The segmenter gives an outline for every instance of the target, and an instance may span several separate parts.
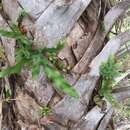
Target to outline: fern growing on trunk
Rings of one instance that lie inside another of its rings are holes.
[[[44,70],[48,78],[53,82],[55,87],[60,90],[69,95],[76,98],[79,98],[79,96],[75,89],[67,82],[57,69],[53,63],[49,61],[49,56],[52,56],[52,54],[58,55],[56,54],[62,49],[64,45],[62,41],[59,42],[56,47],[51,48],[47,48],[45,47],[41,49],[32,49],[32,47],[33,41],[26,36],[26,35],[22,33],[17,24],[11,24],[10,26],[12,29],[12,31],[6,31],[2,29],[0,29],[0,36],[2,36],[16,39],[18,46],[18,48],[16,48],[16,65],[12,67],[8,67],[7,69],[1,71],[0,73],[0,77],[4,77],[13,74],[20,74],[21,70],[25,67],[27,67],[32,70],[32,75],[33,79],[37,79],[39,75],[41,67]]]
[[[119,65],[120,64],[116,63],[115,57],[114,56],[110,56],[107,62],[103,63],[102,64],[100,67],[100,75],[101,75],[103,79],[100,91],[99,90],[100,95],[105,97],[107,100],[113,104],[114,103],[116,103],[116,101],[112,95],[112,88],[113,84],[115,81],[114,79],[118,76],[120,75],[119,70]]]

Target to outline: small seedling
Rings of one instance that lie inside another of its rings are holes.
[[[115,78],[116,77],[120,75],[119,71],[118,67],[119,69],[119,64],[117,64],[114,56],[110,56],[107,62],[103,63],[102,64],[100,67],[100,74],[102,77],[103,78],[101,88],[99,92],[100,96],[103,96],[110,102],[114,105],[117,104],[116,101],[112,95],[112,89],[113,83],[116,81],[114,80]]]
[[[46,116],[52,112],[52,109],[49,107],[42,107],[40,110],[40,115],[42,116]]]
[[[5,88],[5,95],[6,99],[12,98],[11,97],[11,90],[9,88]]]
[[[116,110],[119,110],[117,111],[123,115],[123,116],[130,115],[130,110],[127,106],[120,104],[122,103],[118,103],[118,101],[113,97],[112,93],[112,89],[114,82],[115,84],[115,79],[118,75],[119,77],[121,73],[119,72],[120,64],[117,63],[114,56],[110,56],[107,62],[102,64],[100,67],[100,73],[103,79],[102,82],[101,88],[99,92],[100,96],[102,96],[106,98],[112,105],[115,109],[116,107]]]

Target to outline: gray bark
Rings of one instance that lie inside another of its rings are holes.
[[[31,1],[20,0],[16,1],[12,0],[2,0],[4,13],[9,16],[8,22],[16,20],[23,7],[29,13],[29,17],[25,17],[22,22],[22,24],[27,26],[29,30],[33,34],[34,38],[34,44],[36,48],[45,46],[50,47],[55,46],[57,42],[67,36],[67,43],[65,47],[59,54],[59,58],[63,61],[67,61],[66,65],[67,64],[71,69],[69,73],[64,75],[70,84],[72,84],[79,94],[81,98],[77,100],[69,96],[63,94],[54,89],[52,84],[47,79],[44,73],[40,73],[40,77],[37,81],[33,81],[30,73],[28,70],[24,70],[21,75],[22,78],[22,89],[17,89],[16,91],[15,112],[17,109],[18,113],[16,115],[18,116],[16,124],[19,124],[22,130],[45,130],[88,130],[105,130],[111,118],[113,111],[110,104],[107,102],[107,108],[104,113],[98,106],[94,106],[90,109],[90,104],[92,100],[94,90],[99,85],[98,83],[100,78],[99,69],[102,62],[106,61],[111,54],[116,53],[119,49],[120,45],[129,40],[130,40],[130,31],[125,32],[119,35],[108,42],[105,41],[105,39],[112,26],[115,22],[130,6],[130,1],[128,0],[120,3],[114,7],[104,16],[104,22],[102,18],[101,19],[104,24],[105,29],[103,32],[101,28],[102,25],[100,21],[101,13],[106,13],[102,7],[103,2],[98,0],[77,0],[68,2],[60,0],[29,0]],[[9,61],[9,65],[14,65],[15,61],[15,42],[14,40],[1,37],[3,46],[5,47],[7,57]],[[48,116],[42,117],[39,114],[40,108],[49,105],[53,110]],[[7,30],[10,29],[7,23],[7,19],[5,20],[1,15],[0,20],[0,26],[6,28]],[[17,87],[21,84],[17,80]],[[30,36],[30,32],[28,35]]]

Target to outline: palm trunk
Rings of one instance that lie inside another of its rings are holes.
[[[7,103],[3,102],[3,122],[2,128],[14,130],[22,129],[20,130],[105,130],[109,125],[113,112],[111,105],[108,102],[105,112],[102,112],[101,108],[97,107],[92,100],[94,95],[95,96],[100,85],[100,79],[99,68],[102,62],[106,61],[110,55],[117,52],[121,44],[122,44],[130,39],[130,35],[129,31],[121,34],[109,41],[107,35],[115,22],[130,6],[130,1],[128,0],[120,3],[111,9],[111,4],[106,0],[77,0],[65,2],[61,0],[38,0],[31,0],[27,1],[23,0],[2,0],[3,8],[0,15],[0,26],[10,30],[8,22],[15,22],[20,12],[23,8],[29,12],[29,16],[23,18],[20,22],[27,30],[27,35],[34,39],[34,48],[45,47],[43,46],[52,47],[60,40],[66,37],[67,41],[64,49],[59,52],[59,58],[70,68],[68,73],[64,73],[64,76],[68,81],[77,91],[81,97],[79,101],[66,95],[55,89],[50,81],[48,81],[44,73],[40,73],[40,78],[36,81],[32,80],[31,74],[29,70],[24,70],[20,76],[16,75],[11,75],[8,79],[4,77],[4,84],[8,84],[12,92],[12,99],[16,99]],[[1,37],[1,46],[5,47],[5,52],[8,60],[8,64],[12,67],[15,63],[15,40]],[[42,117],[39,113],[40,108],[47,106],[52,107],[52,112],[48,115]],[[114,48],[115,43],[116,47]]]

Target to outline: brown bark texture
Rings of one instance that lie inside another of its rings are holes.
[[[122,33],[109,40],[107,36],[117,19],[125,13],[130,8],[130,0],[123,1],[113,7],[111,5],[108,0],[2,0],[3,7],[0,14],[0,27],[10,31],[11,29],[9,25],[10,22],[16,22],[18,16],[22,9],[25,9],[29,14],[29,16],[24,17],[20,23],[28,29],[27,36],[33,38],[35,48],[46,47],[54,47],[60,39],[66,38],[67,43],[63,49],[59,52],[58,56],[70,69],[68,73],[63,73],[65,78],[78,92],[81,98],[78,100],[66,95],[55,89],[44,73],[41,73],[38,80],[32,80],[32,76],[30,70],[23,70],[20,76],[16,75],[12,75],[8,77],[0,79],[0,93],[3,95],[5,84],[11,88],[13,101],[7,102],[2,102],[2,97],[1,95],[0,108],[0,119],[1,121],[0,126],[2,130],[106,130],[109,125],[113,112],[111,105],[107,101],[106,110],[102,112],[101,108],[95,105],[92,100],[100,85],[100,79],[99,68],[102,62],[105,62],[111,54],[116,54],[122,44],[130,40],[130,30]],[[0,46],[3,46],[8,60],[8,66],[12,66],[15,65],[15,49],[16,41],[10,38],[0,37]],[[38,111],[42,108],[47,106],[51,107],[52,111],[48,116],[41,116]]]

